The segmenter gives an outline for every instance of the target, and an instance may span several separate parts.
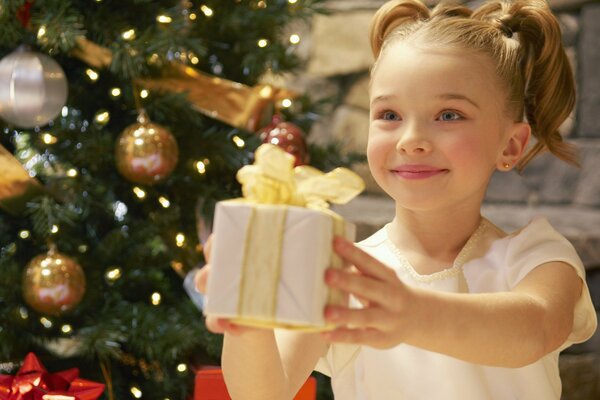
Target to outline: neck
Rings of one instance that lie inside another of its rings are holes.
[[[460,208],[435,212],[428,211],[424,212],[396,208],[396,216],[390,227],[390,238],[395,245],[408,253],[419,253],[440,260],[453,261],[480,223],[481,219],[479,208],[475,209],[471,207]]]

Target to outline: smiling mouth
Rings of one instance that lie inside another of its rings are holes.
[[[391,170],[392,173],[397,176],[406,179],[424,179],[444,174],[450,171],[446,169],[441,169],[429,167],[415,166],[404,167]]]

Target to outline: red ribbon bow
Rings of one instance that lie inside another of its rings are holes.
[[[79,378],[79,370],[74,368],[54,373],[49,373],[40,362],[34,353],[29,353],[25,358],[23,364],[15,376],[9,375],[0,375],[0,400],[96,400],[103,392],[106,385]]]

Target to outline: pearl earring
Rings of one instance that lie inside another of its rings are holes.
[[[503,165],[503,166],[505,169],[509,169],[511,166],[511,164],[510,163],[506,163],[506,161]]]

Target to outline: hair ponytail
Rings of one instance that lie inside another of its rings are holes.
[[[383,5],[376,13],[372,20],[370,28],[370,40],[373,53],[376,59],[378,58],[384,43],[389,34],[393,32],[402,25],[412,23],[429,18],[430,12],[428,8],[421,2],[416,0],[392,0]]]
[[[544,0],[518,0],[513,2],[491,2],[481,7],[474,13],[474,17],[488,20],[509,38],[515,36],[520,45],[521,60],[520,71],[514,71],[522,74],[522,83],[516,86],[521,87],[525,116],[532,129],[532,133],[538,142],[519,160],[518,169],[520,170],[537,155],[543,151],[548,150],[557,157],[571,164],[578,165],[576,148],[572,145],[564,142],[558,130],[560,126],[568,117],[575,104],[575,85],[571,67],[563,47],[560,25]]]

